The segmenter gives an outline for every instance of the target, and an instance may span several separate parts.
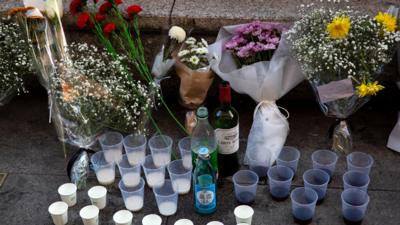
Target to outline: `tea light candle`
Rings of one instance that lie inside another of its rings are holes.
[[[142,225],[161,225],[162,223],[162,218],[159,216],[155,214],[148,214],[150,215],[146,215],[142,220]]]
[[[115,171],[111,168],[103,168],[105,169],[100,169],[96,172],[96,176],[99,183],[103,185],[109,185],[113,183],[115,179]]]

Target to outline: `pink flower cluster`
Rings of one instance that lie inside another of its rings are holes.
[[[267,23],[258,21],[254,21],[254,22],[244,25],[236,29],[235,34],[225,45],[225,49],[233,52],[233,53],[238,59],[242,65],[248,65],[259,61],[270,60],[274,52],[277,48],[281,37],[281,33],[287,29],[287,27],[281,24],[275,23]]]

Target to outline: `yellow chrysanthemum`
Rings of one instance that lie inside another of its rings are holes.
[[[375,95],[380,91],[384,89],[384,86],[383,86],[377,83],[379,82],[377,81],[373,82],[364,83],[366,82],[364,82],[358,86],[356,87],[357,91],[357,95],[360,97],[364,97],[370,95]]]
[[[331,38],[336,39],[341,39],[345,38],[348,34],[350,29],[351,23],[350,18],[347,16],[338,16],[334,18],[332,22],[327,25],[327,30],[330,35]]]
[[[378,15],[375,16],[375,20],[379,23],[383,25],[384,29],[388,32],[395,32],[397,28],[397,22],[396,17],[388,13],[385,13],[379,12]]]

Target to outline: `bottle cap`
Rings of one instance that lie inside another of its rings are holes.
[[[221,103],[230,103],[231,101],[231,90],[229,82],[225,81],[223,81],[219,86],[219,99]]]
[[[198,152],[198,154],[202,157],[208,157],[209,153],[209,152],[208,148],[204,147],[201,147]]]
[[[199,107],[196,114],[197,114],[197,117],[202,118],[207,118],[208,116],[208,111],[206,107]]]

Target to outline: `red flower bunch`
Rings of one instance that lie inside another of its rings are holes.
[[[72,0],[70,4],[70,12],[74,15],[80,12],[81,12],[83,6],[85,6],[86,2],[85,0]]]
[[[132,16],[137,14],[141,12],[142,10],[141,6],[137,5],[133,5],[129,6],[126,10],[126,11],[128,15],[128,19],[132,19]]]
[[[109,23],[108,23],[104,26],[103,31],[106,36],[107,36],[114,31],[115,31],[116,27],[115,23],[111,22]]]
[[[89,21],[90,19],[90,14],[86,12],[82,12],[79,16],[77,22],[77,24],[78,28],[83,29]]]
[[[108,2],[103,3],[99,8],[99,12],[100,14],[104,14],[108,13],[108,12],[111,8],[112,7],[112,3],[107,1]]]
[[[95,16],[96,21],[101,22],[105,20],[106,19],[105,15],[104,15],[100,13],[96,13]]]

